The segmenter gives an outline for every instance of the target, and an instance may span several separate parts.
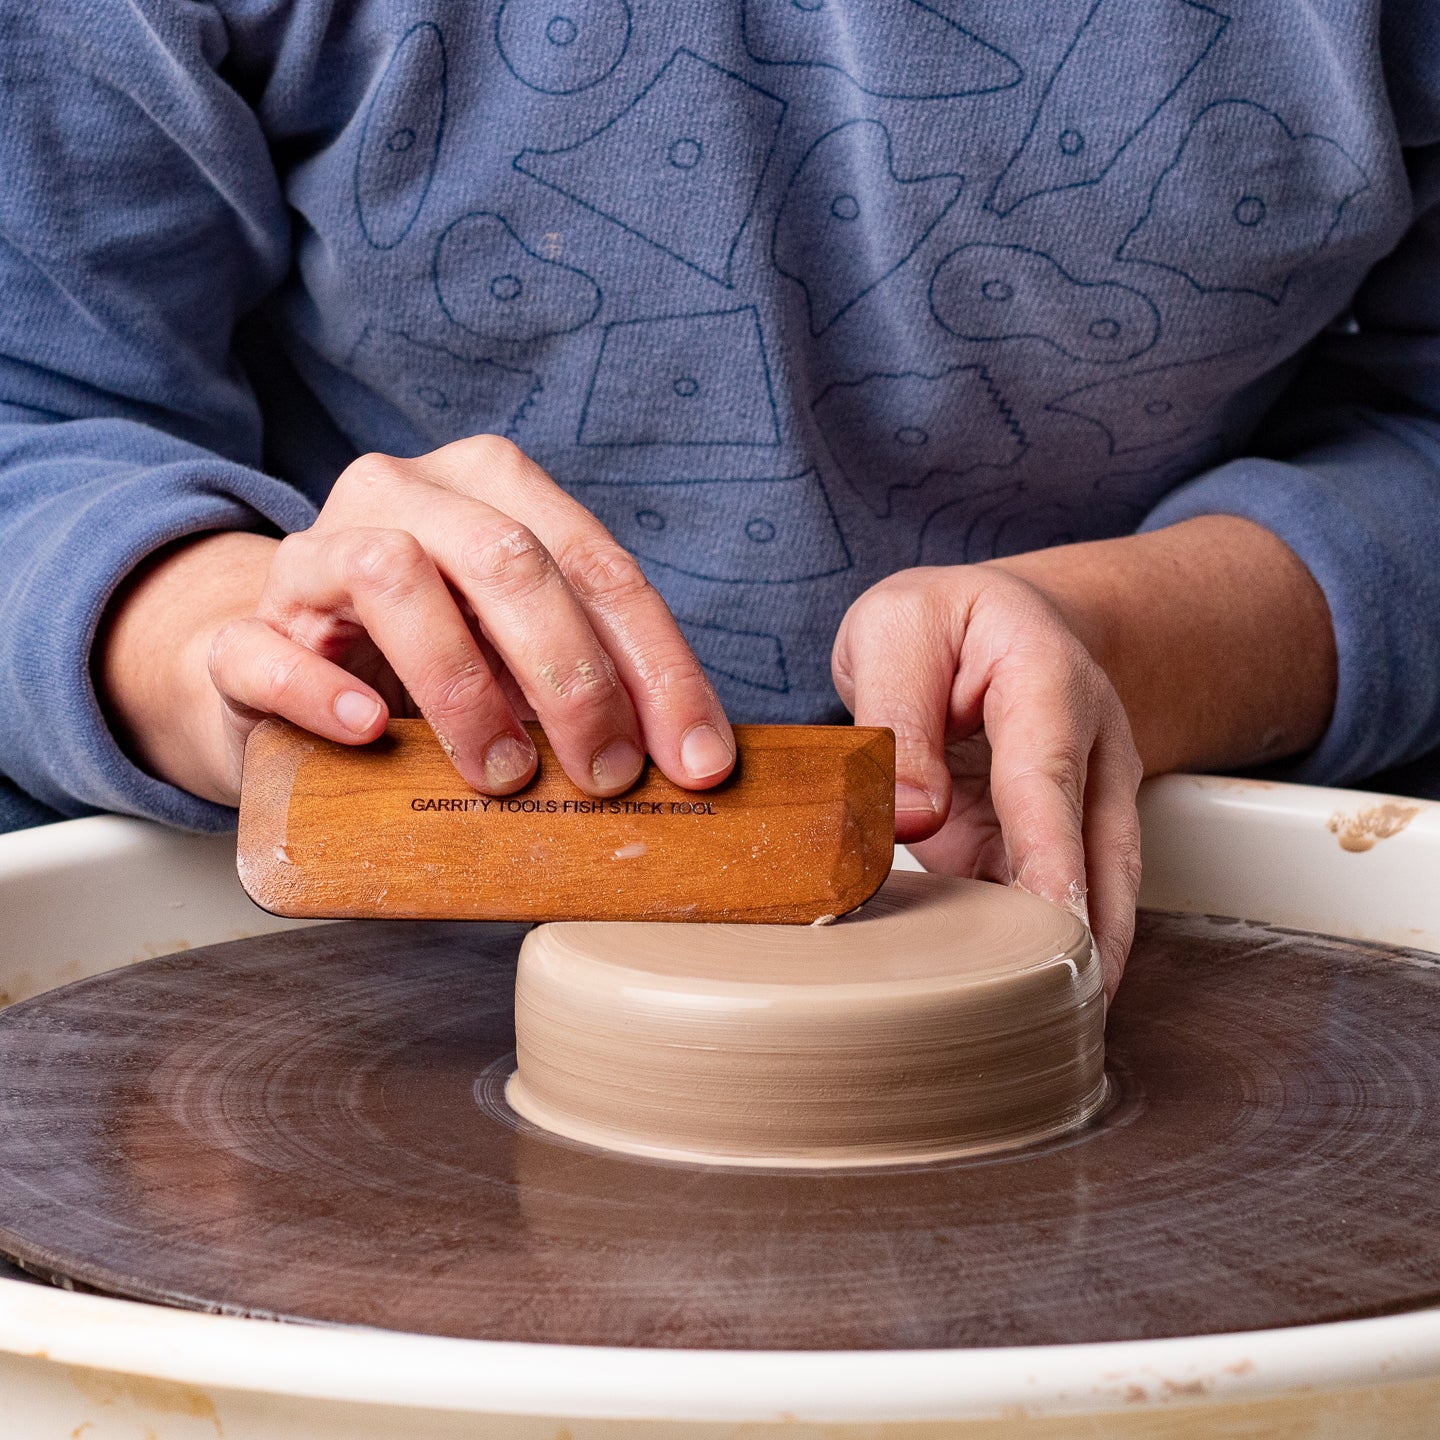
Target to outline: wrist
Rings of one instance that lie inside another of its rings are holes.
[[[1298,556],[1275,534],[1246,518],[1216,515],[1198,517],[1155,532],[1061,547],[990,562],[1031,584],[1055,606],[1109,677],[1124,705],[1148,774],[1177,769],[1236,769],[1262,764],[1304,751],[1320,741],[1333,708],[1337,666],[1333,628],[1324,595]]]
[[[255,612],[277,541],[246,532],[225,532],[186,539],[156,553],[125,580],[110,603],[96,641],[92,665],[97,694],[119,744],[136,764],[157,778],[219,803],[234,803],[234,766],[227,749],[223,705],[209,678],[208,657],[211,639],[224,623]]]

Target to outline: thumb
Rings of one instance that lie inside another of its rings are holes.
[[[951,801],[951,778],[945,759],[946,734],[955,658],[947,637],[909,607],[871,605],[862,608],[858,601],[846,618],[836,642],[833,663],[836,687],[858,725],[889,727],[896,737],[896,839],[902,843],[921,840],[938,832],[948,815]]]

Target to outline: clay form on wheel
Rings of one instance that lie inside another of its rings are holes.
[[[529,1121],[571,1139],[647,1156],[741,1165],[820,1166],[905,1163],[1010,1148],[1059,1135],[1084,1123],[1105,1101],[1102,981],[1088,931],[1073,915],[1021,891],[982,882],[897,871],[869,903],[833,926],[782,926],[562,923],[537,927],[522,945],[516,988],[517,1071],[506,1092],[510,1105]]]

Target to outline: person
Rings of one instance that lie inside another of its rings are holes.
[[[1440,437],[1433,352],[1440,125],[1440,18],[1419,0],[1284,9],[1182,0],[1076,0],[1036,7],[970,0],[363,0],[338,8],[321,0],[2,0],[0,241],[0,769],[18,793],[63,815],[110,809],[201,830],[233,824],[245,735],[272,713],[345,744],[374,740],[391,714],[423,713],[470,785],[500,795],[526,784],[537,762],[521,720],[538,716],[569,776],[596,796],[623,792],[648,756],[681,786],[713,787],[735,763],[731,719],[887,724],[897,733],[897,832],[930,866],[1013,882],[1089,915],[1114,993],[1132,931],[1140,870],[1135,797],[1142,771],[1251,767],[1320,784],[1354,781],[1440,745]]]

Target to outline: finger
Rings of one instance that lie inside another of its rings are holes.
[[[720,782],[734,765],[734,740],[723,709],[667,609],[632,561],[595,519],[510,442],[484,435],[447,446],[401,465],[373,456],[382,485],[367,480],[363,465],[347,490],[351,509],[402,514],[471,609],[534,708],[568,774],[592,793],[616,794],[637,779],[648,747],[667,776],[693,788]]]
[[[1015,885],[1060,904],[1088,923],[1083,813],[1088,761],[1097,725],[1079,666],[1047,646],[1013,650],[994,673],[983,701],[985,729],[992,751],[991,794],[1003,836],[1012,878]]]
[[[1083,832],[1089,882],[1089,911],[1092,929],[1101,962],[1107,999],[1113,999],[1133,939],[1141,876],[1140,828],[1135,798],[1143,769],[1123,717],[1112,725],[1102,726],[1090,758]]]
[[[837,689],[858,725],[890,727],[896,737],[896,837],[899,842],[918,841],[934,834],[945,821],[951,806],[951,779],[944,757],[956,646],[947,617],[937,607],[904,595],[852,605],[837,637],[831,665]],[[949,663],[936,663],[937,655]]]
[[[415,530],[454,586],[464,594],[484,632],[533,707],[562,766],[575,783],[595,795],[614,795],[636,781],[644,764],[644,738],[632,704],[610,656],[550,552],[532,529],[482,502],[437,493]]]
[[[414,536],[402,530],[356,528],[322,536],[290,537],[276,554],[264,603],[292,622],[303,624],[303,615],[287,615],[287,610],[354,615],[389,662],[462,777],[478,791],[506,794],[528,782],[538,762],[535,750],[434,563]]]
[[[231,709],[251,721],[267,715],[280,716],[319,736],[343,744],[364,744],[379,737],[389,714],[379,694],[346,671],[257,618],[230,621],[211,640],[208,671],[218,692]]]
[[[645,577],[637,562],[583,510],[557,538],[547,542],[597,634],[634,706],[646,748],[664,774],[679,785],[698,790],[718,784],[732,772],[737,754],[733,731],[716,692],[663,599]]]
[[[642,742],[661,770],[676,783],[696,790],[720,783],[733,769],[736,751],[733,733],[717,694],[668,607],[635,560],[585,507],[563,491],[541,468],[510,443],[492,436],[441,448],[425,458],[431,472],[452,488],[480,497],[525,520],[553,558],[614,667],[615,674],[634,707]]]

